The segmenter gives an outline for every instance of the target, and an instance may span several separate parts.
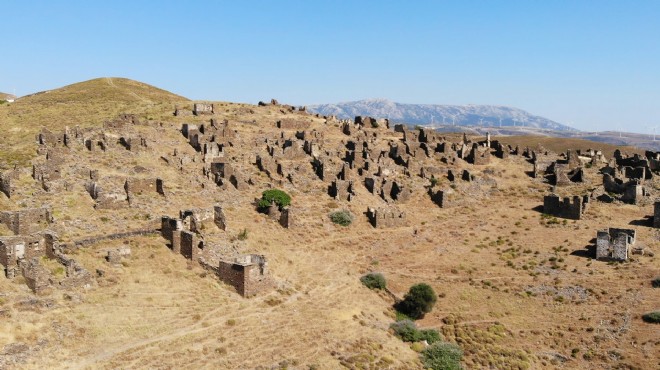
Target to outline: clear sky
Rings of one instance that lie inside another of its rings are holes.
[[[651,126],[660,126],[660,1],[543,1],[539,0],[503,1],[388,1],[332,0],[266,1],[13,1],[0,1],[0,31],[3,37],[0,58],[0,91],[23,95],[103,76],[133,78],[191,98],[255,103],[273,97],[290,104],[331,103],[369,98],[385,98],[404,103],[453,104],[488,104],[514,106],[584,130],[620,129],[648,134]]]

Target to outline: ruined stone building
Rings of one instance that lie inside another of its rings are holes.
[[[600,260],[607,259],[619,261],[623,261],[627,260],[631,247],[635,242],[636,232],[632,229],[625,229],[609,228],[597,232],[596,258]]]
[[[563,200],[557,195],[552,194],[544,196],[543,213],[554,216],[569,219],[580,220],[589,202],[589,197],[587,196],[579,197],[581,196],[567,197],[563,198]]]

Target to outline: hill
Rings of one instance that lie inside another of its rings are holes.
[[[34,150],[30,146],[34,141],[34,137],[42,127],[47,127],[51,130],[60,130],[67,126],[93,127],[113,118],[121,113],[129,111],[149,118],[160,118],[166,111],[170,114],[176,104],[186,104],[188,99],[144,83],[122,78],[99,78],[70,85],[60,88],[31,94],[17,99],[14,103],[0,105],[0,129],[4,132],[12,132],[0,144],[0,163],[11,166],[15,164],[24,164],[34,156]]]
[[[559,153],[568,149],[601,149],[609,161],[612,147],[589,141],[548,137],[492,135],[491,149],[483,143],[483,134],[438,134],[429,130],[394,131],[383,124],[352,124],[324,118],[287,105],[213,102],[205,114],[191,115],[192,102],[149,87],[116,87],[117,81],[93,80],[95,86],[71,95],[88,103],[52,99],[54,92],[25,97],[39,103],[22,107],[41,122],[23,118],[19,112],[0,107],[0,111],[29,127],[6,125],[3,139],[19,143],[30,159],[10,171],[0,171],[0,258],[6,273],[0,276],[0,368],[48,369],[183,368],[258,369],[423,369],[417,350],[423,345],[400,341],[389,328],[398,316],[393,305],[417,282],[431,285],[438,302],[416,325],[463,349],[463,368],[532,369],[557,368],[655,368],[658,361],[657,325],[644,323],[640,315],[658,309],[660,291],[651,282],[660,270],[658,229],[652,227],[653,201],[660,193],[659,170],[642,183],[635,205],[622,202],[616,188],[607,193],[603,186],[604,158],[586,152],[571,161]],[[626,263],[609,262],[594,259],[597,231],[606,228],[636,229],[636,247],[644,246],[644,255],[629,253]],[[588,204],[575,220],[544,214],[544,196],[552,193]],[[291,208],[260,210],[257,201],[268,189],[280,189],[291,197]],[[368,272],[383,273],[388,291],[374,291],[361,284],[361,277]],[[570,164],[581,175],[555,187],[546,172],[566,173]],[[61,118],[84,127],[64,145]],[[23,131],[38,132],[43,124],[51,131],[39,145]],[[335,225],[331,213],[349,214],[350,226]],[[533,147],[526,156],[501,143]],[[77,121],[57,108],[75,106]],[[135,98],[136,93],[154,92],[149,101]],[[614,171],[617,180],[636,172]],[[179,105],[181,115],[173,115],[173,104]],[[255,296],[243,296],[245,289],[256,291]]]
[[[459,126],[522,126],[564,131],[575,131],[571,127],[555,122],[546,118],[534,115],[520,109],[502,106],[480,105],[467,105],[463,106],[455,105],[403,104],[384,99],[369,99],[357,101],[333,104],[324,104],[308,106],[311,111],[324,115],[332,115],[342,118],[352,118],[361,115],[383,118],[387,118],[396,123],[427,125],[434,123],[440,123],[453,124]]]

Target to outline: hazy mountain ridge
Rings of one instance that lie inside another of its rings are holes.
[[[405,104],[393,102],[386,99],[368,99],[358,101],[329,104],[312,105],[307,107],[311,111],[325,115],[334,115],[341,118],[352,118],[359,115],[366,115],[378,118],[389,118],[392,122],[423,125],[436,124],[454,124],[460,126],[476,126],[480,125],[491,126],[522,126],[564,131],[575,131],[575,129],[543,117],[537,116],[517,108],[503,106],[481,105],[464,105]]]

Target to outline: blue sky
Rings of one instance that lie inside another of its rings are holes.
[[[353,0],[252,1],[3,1],[1,9],[0,31],[3,36],[0,61],[0,91],[22,95],[102,76],[126,77],[149,83],[193,99],[223,100],[255,103],[273,97],[290,104],[330,103],[368,98],[385,98],[404,103],[455,104],[488,104],[514,106],[584,130],[620,129],[648,134],[651,126],[660,125],[660,1],[365,1]]]

